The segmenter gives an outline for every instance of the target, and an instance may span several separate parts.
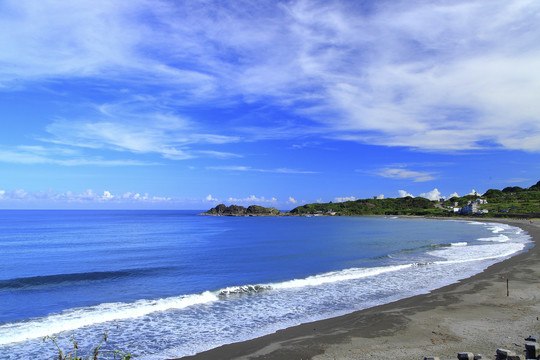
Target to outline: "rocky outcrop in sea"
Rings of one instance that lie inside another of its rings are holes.
[[[234,205],[227,206],[223,204],[217,206],[200,215],[223,216],[279,216],[283,215],[280,211],[272,207],[268,208],[256,205],[252,205],[246,208],[242,206]]]

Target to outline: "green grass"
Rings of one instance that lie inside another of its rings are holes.
[[[107,359],[128,360],[132,360],[132,355],[128,353],[124,353],[120,351],[116,350],[108,351],[103,351],[102,347],[107,341],[107,334],[105,333],[102,338],[98,345],[91,350],[91,354],[80,356],[78,347],[78,343],[74,338],[70,339],[73,349],[71,350],[62,350],[56,340],[56,337],[52,336],[46,336],[43,338],[43,342],[46,342],[47,340],[51,341],[58,351],[58,355],[57,359],[62,360],[97,360],[107,358]]]

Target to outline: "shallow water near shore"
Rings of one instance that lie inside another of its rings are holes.
[[[43,336],[57,334],[59,343],[67,348],[71,337],[77,338],[82,348],[95,346],[105,331],[109,336],[108,347],[131,352],[139,359],[164,359],[192,354],[224,344],[261,336],[292,325],[339,315],[426,292],[480,272],[488,266],[530,247],[529,237],[519,229],[508,225],[473,222],[373,217],[260,217],[240,218],[199,216],[189,211],[0,211],[0,358],[54,358],[54,346],[40,342]]]

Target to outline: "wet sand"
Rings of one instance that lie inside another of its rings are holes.
[[[279,331],[269,335],[248,341],[226,345],[192,356],[181,358],[193,360],[264,359],[268,360],[297,359],[331,360],[394,359],[421,359],[425,356],[438,356],[442,359],[455,359],[457,353],[466,351],[492,358],[497,348],[506,348],[523,355],[525,338],[532,334],[540,334],[540,250],[537,245],[540,239],[540,220],[532,224],[527,220],[497,220],[483,220],[504,223],[521,227],[532,236],[535,246],[526,252],[494,265],[477,275],[426,294],[363,310],[339,317],[304,324]],[[507,279],[509,286],[509,296],[507,296]]]

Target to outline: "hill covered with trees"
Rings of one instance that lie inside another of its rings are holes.
[[[352,201],[333,203],[314,203],[296,207],[289,212],[294,215],[441,215],[443,210],[435,206],[438,202],[429,200],[421,197],[407,197],[403,198],[371,199],[361,199]]]
[[[428,216],[442,216],[449,217],[454,216],[501,217],[540,218],[540,181],[528,188],[522,188],[517,186],[507,187],[501,190],[495,189],[489,189],[483,195],[477,194],[438,200],[431,200],[421,197],[412,197],[375,199],[362,199],[344,202],[312,203],[297,207],[288,212],[281,212],[274,208],[267,208],[253,204],[247,208],[235,205],[226,206],[221,204],[200,215],[227,216],[349,216],[372,215],[405,215]],[[459,210],[474,202],[478,203],[475,211],[467,214]]]
[[[293,215],[410,215],[433,216],[462,216],[463,214],[453,209],[465,207],[469,203],[479,199],[485,199],[487,203],[479,205],[479,210],[487,210],[487,213],[479,214],[471,214],[472,216],[495,217],[540,217],[540,181],[528,188],[522,188],[517,186],[507,187],[501,190],[495,189],[489,189],[482,195],[478,194],[452,198],[441,201],[435,201],[420,197],[389,198],[383,199],[361,199],[353,201],[334,203],[314,203],[296,207],[289,212]]]
[[[540,181],[528,188],[522,188],[518,186],[507,187],[501,190],[495,189],[488,189],[482,196],[468,195],[463,197],[447,199],[444,203],[445,206],[451,206],[457,202],[460,207],[466,205],[467,202],[480,198],[487,200],[487,204],[482,205],[481,208],[487,210],[490,217],[540,217]]]

